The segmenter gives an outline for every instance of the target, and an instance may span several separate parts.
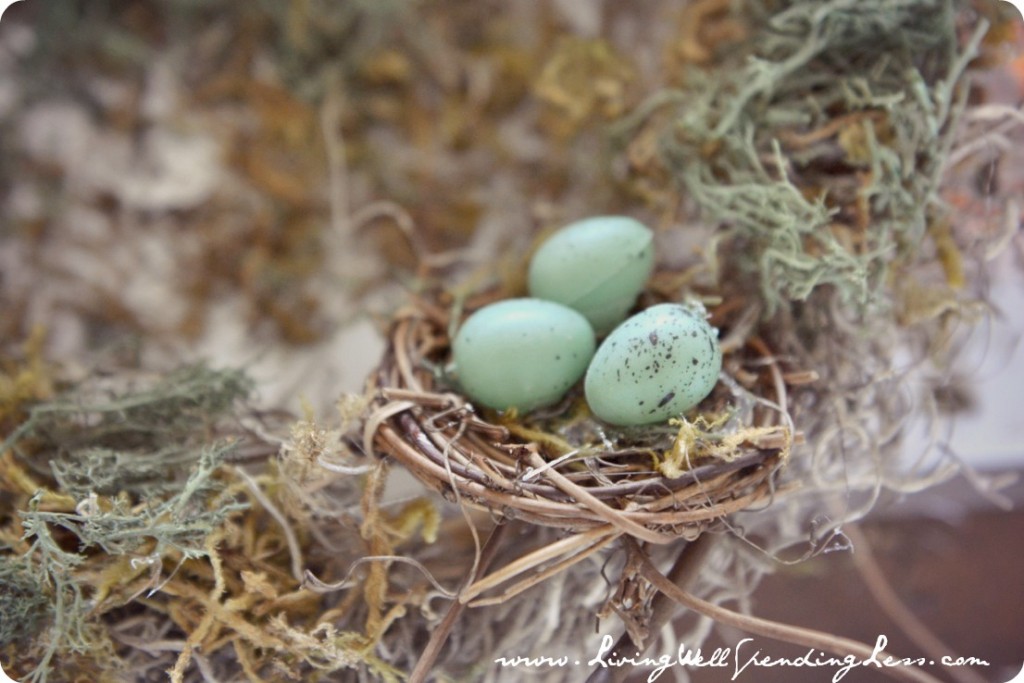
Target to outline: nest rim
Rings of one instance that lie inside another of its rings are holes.
[[[420,481],[449,501],[463,503],[504,519],[512,519],[579,532],[610,526],[639,540],[663,544],[682,538],[693,540],[715,522],[728,515],[769,501],[776,493],[776,474],[785,465],[789,446],[748,448],[735,458],[700,463],[671,478],[655,470],[626,473],[623,481],[608,482],[610,471],[595,471],[592,463],[629,457],[650,457],[650,448],[586,453],[583,459],[592,459],[585,470],[573,472],[544,457],[542,444],[514,436],[507,427],[481,416],[470,400],[442,382],[429,367],[441,364],[450,354],[449,328],[453,314],[464,317],[497,297],[492,294],[477,296],[456,307],[450,293],[439,291],[413,298],[411,303],[396,313],[387,332],[387,346],[379,364],[368,380],[372,409],[364,424],[364,451],[391,455]]]

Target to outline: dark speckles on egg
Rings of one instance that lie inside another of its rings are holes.
[[[703,315],[676,304],[662,304],[647,309],[636,315],[611,333],[598,351],[588,371],[585,384],[587,400],[594,414],[609,422],[622,425],[639,425],[662,421],[685,412],[701,401],[711,390],[717,380],[721,359],[714,332]],[[703,339],[711,341],[711,345],[705,345]]]

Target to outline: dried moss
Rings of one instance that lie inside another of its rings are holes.
[[[98,623],[96,607],[120,583],[168,559],[178,564],[208,554],[208,538],[232,514],[247,507],[230,493],[216,473],[234,447],[231,440],[218,439],[216,429],[251,386],[247,378],[237,370],[216,371],[203,366],[190,366],[159,379],[109,382],[94,378],[49,401],[29,406],[27,419],[6,438],[1,449],[16,456],[4,462],[10,476],[2,482],[15,509],[11,525],[18,524],[23,532],[18,546],[0,550],[0,579],[5,587],[3,603],[4,624],[23,623],[6,619],[8,614],[25,616],[25,628],[45,629],[33,641],[38,650],[37,665],[26,680],[47,681],[55,658],[81,654],[92,660],[110,660],[114,648]],[[116,572],[121,557],[131,560],[132,571]]]
[[[39,576],[29,571],[25,564],[9,556],[0,555],[0,650],[11,644],[22,642],[32,642],[37,636],[44,621],[51,613],[51,604],[46,592],[46,588]]]
[[[109,555],[119,555],[147,550],[146,554],[161,556],[174,549],[187,559],[204,555],[204,541],[230,512],[243,509],[245,505],[219,500],[217,495],[223,487],[212,476],[231,449],[231,445],[217,445],[201,451],[187,479],[175,486],[166,486],[164,496],[135,499],[124,493],[101,497],[92,492],[80,501],[74,512],[51,512],[40,510],[34,505],[21,514],[28,538],[44,524],[52,529],[64,529],[77,539],[80,554],[98,547]],[[37,540],[42,542],[43,537],[36,534]]]
[[[914,259],[929,225],[936,220],[936,191],[952,141],[957,114],[966,94],[962,75],[984,31],[983,24],[968,46],[959,47],[954,22],[955,0],[809,0],[787,3],[770,17],[761,3],[748,3],[747,10],[762,19],[750,43],[750,52],[706,71],[693,71],[683,89],[658,92],[624,121],[620,130],[634,136],[653,125],[658,131],[659,157],[676,183],[699,207],[704,220],[726,228],[730,260],[738,269],[754,278],[769,314],[786,302],[807,300],[814,290],[829,285],[844,302],[862,308],[888,305],[885,291],[892,264]]]
[[[0,352],[0,434],[12,429],[25,418],[25,410],[27,406],[51,397],[53,392],[52,380],[49,367],[43,358],[42,347],[45,337],[45,332],[42,327],[37,327],[18,349],[7,352]]]
[[[168,442],[182,450],[207,439],[211,428],[237,400],[248,394],[252,384],[241,371],[233,370],[217,371],[202,365],[184,367],[149,384],[128,375],[109,382],[95,378],[74,388],[55,400],[35,404],[28,410],[28,418],[5,439],[0,450],[12,449],[37,469],[55,459],[65,463],[57,467],[64,469],[77,464],[76,458],[95,459],[102,450],[153,455],[166,452]],[[111,480],[118,475],[105,474]]]

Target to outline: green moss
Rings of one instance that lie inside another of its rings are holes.
[[[843,302],[863,308],[883,303],[888,270],[895,259],[911,260],[937,210],[936,191],[952,141],[954,124],[966,94],[964,70],[984,32],[983,24],[967,46],[959,46],[954,26],[955,0],[803,0],[789,3],[769,17],[761,3],[751,2],[748,11],[764,16],[748,43],[750,51],[708,71],[692,71],[683,90],[658,93],[623,122],[618,132],[632,135],[642,126],[659,125],[659,154],[679,188],[699,206],[703,219],[724,229],[730,238],[732,266],[754,278],[768,313],[787,302],[806,300],[819,286],[832,285]]]
[[[97,620],[104,608],[91,600],[99,589],[97,572],[115,557],[129,556],[156,565],[168,559],[176,563],[206,555],[206,540],[232,514],[247,507],[226,493],[218,472],[235,443],[216,438],[217,432],[231,416],[236,402],[247,396],[251,382],[238,370],[216,371],[203,366],[190,366],[161,378],[138,382],[122,376],[115,385],[101,378],[91,378],[52,401],[38,403],[28,410],[29,418],[6,439],[1,450],[12,450],[19,465],[47,483],[17,512],[29,550],[18,556],[0,548],[0,646],[23,634],[32,634],[38,664],[27,680],[45,682],[58,658],[79,654],[93,660],[110,660],[112,648]]]
[[[36,639],[44,623],[51,613],[51,604],[45,586],[38,576],[28,571],[26,564],[16,558],[0,555],[0,649],[12,643],[31,642]]]

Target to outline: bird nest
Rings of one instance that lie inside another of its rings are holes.
[[[370,381],[374,404],[364,425],[365,452],[383,451],[401,463],[422,482],[450,500],[488,511],[501,519],[512,519],[579,532],[592,539],[613,539],[624,534],[639,540],[662,545],[680,538],[693,539],[715,521],[738,511],[765,504],[775,491],[775,477],[787,456],[794,435],[785,410],[785,376],[758,339],[741,339],[752,327],[756,312],[713,315],[712,321],[729,334],[723,339],[725,370],[717,388],[688,419],[673,420],[669,425],[622,429],[608,427],[590,415],[578,386],[556,406],[524,415],[500,414],[474,406],[445,375],[455,323],[498,296],[491,292],[460,302],[446,292],[419,297],[396,314],[388,332],[388,347]],[[654,291],[640,297],[646,305],[660,302]]]

